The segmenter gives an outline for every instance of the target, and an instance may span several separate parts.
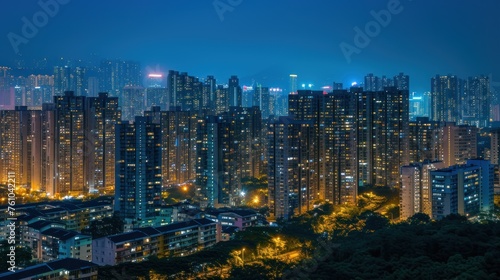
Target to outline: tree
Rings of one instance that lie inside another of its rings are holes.
[[[11,252],[11,246],[15,247],[15,266],[16,266],[15,270],[17,271],[19,267],[26,267],[31,265],[35,262],[32,262],[32,253],[30,249],[26,247],[22,246],[16,246],[13,244],[8,244],[8,240],[4,240],[0,242],[0,272],[8,271],[8,268],[12,266],[8,263],[10,256],[7,255]]]
[[[379,230],[388,226],[389,224],[389,220],[385,217],[377,213],[375,213],[370,215],[366,218],[365,225],[363,229],[363,231],[368,232]]]
[[[101,220],[92,221],[89,228],[82,230],[82,234],[91,235],[93,239],[99,238],[119,233],[122,233],[124,228],[124,224],[122,220],[117,216],[110,217],[106,217]]]
[[[408,217],[408,222],[413,225],[422,224],[427,224],[431,222],[431,220],[429,216],[427,214],[423,213],[417,213],[415,214],[409,218]]]

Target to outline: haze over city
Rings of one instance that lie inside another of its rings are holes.
[[[245,85],[254,81],[284,88],[288,85],[288,73],[299,74],[299,83],[311,83],[318,87],[329,85],[334,81],[349,85],[353,82],[361,82],[365,74],[390,75],[403,71],[412,77],[411,92],[430,91],[429,78],[437,74],[453,74],[461,76],[485,75],[500,76],[498,68],[500,58],[497,54],[500,42],[495,34],[495,28],[500,25],[498,14],[500,3],[494,0],[472,3],[465,1],[370,1],[366,0],[345,2],[333,1],[263,1],[233,1],[234,6],[227,8],[216,1],[163,1],[129,2],[91,0],[87,1],[63,1],[59,10],[27,43],[18,45],[20,57],[16,55],[7,36],[11,32],[22,36],[23,16],[33,23],[33,15],[43,9],[34,1],[25,2],[11,1],[3,3],[0,13],[3,22],[0,31],[4,36],[0,43],[0,64],[10,65],[19,57],[28,65],[34,59],[49,58],[54,65],[59,57],[71,60],[125,59],[140,61],[144,67],[181,70],[199,77],[211,75],[224,79],[237,74]],[[353,54],[349,64],[339,46],[343,42],[354,45],[355,27],[365,30],[366,25],[375,19],[371,13],[386,10],[390,2],[398,2],[398,14],[393,14],[387,25],[382,27],[359,54]]]

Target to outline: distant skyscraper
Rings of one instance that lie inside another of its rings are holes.
[[[339,83],[335,82],[333,84],[333,90],[342,90],[343,88],[343,83]]]
[[[410,91],[410,81],[409,76],[404,74],[405,73],[399,73],[399,75],[395,76],[394,77],[394,87],[395,87],[399,90],[403,90]]]
[[[142,116],[146,108],[145,105],[145,89],[141,87],[135,86],[126,86],[123,88],[123,92],[120,99],[120,103],[122,108],[122,120],[133,120],[137,116]]]
[[[149,73],[147,76],[146,85],[144,85],[148,88],[160,88],[164,87],[164,85],[163,78],[164,78],[162,73]]]
[[[272,115],[277,116],[288,116],[288,96],[289,94],[282,91],[276,91],[274,95],[275,97],[273,104],[274,102],[274,113],[272,112],[271,111]]]
[[[250,86],[243,86],[242,89],[242,106],[245,107],[252,107],[254,103],[254,88]]]
[[[254,91],[253,104],[253,106],[258,106],[260,109],[262,113],[262,118],[264,119],[268,119],[271,114],[271,110],[270,95],[269,88],[267,87],[263,87],[259,84],[260,85],[257,85]]]
[[[161,201],[161,132],[160,125],[152,122],[150,117],[135,117],[135,122],[122,122],[116,126],[116,176],[115,203],[114,208],[122,218],[128,218],[136,220],[144,220],[158,216],[160,211]]]
[[[484,76],[477,76],[475,77],[469,77],[466,84],[462,100],[462,113],[464,123],[481,127],[487,127],[490,121],[491,103],[490,82],[488,77]]]
[[[229,110],[229,90],[228,88],[221,85],[218,85],[216,91],[216,100],[215,104],[216,108],[215,113],[216,115],[220,115],[221,113],[226,112]]]
[[[168,76],[167,80],[168,96],[168,103],[169,105],[167,109],[179,107],[183,110],[192,110],[197,111],[201,109],[203,104],[203,85],[198,78],[189,75],[185,72],[180,73],[176,71],[170,70]]]
[[[453,123],[446,123],[441,129],[442,148],[440,150],[441,153],[440,157],[446,167],[458,164],[465,164],[467,159],[472,159],[477,157],[477,136],[478,130],[475,126],[459,125],[458,126]]]
[[[228,83],[229,96],[229,105],[232,106],[238,107],[242,107],[242,90],[239,84],[239,80],[237,76],[231,76]]]
[[[101,92],[108,92],[111,97],[120,97],[122,91],[125,86],[142,86],[141,79],[141,68],[140,63],[131,61],[113,60],[103,60],[100,65],[99,72],[99,86]]]
[[[97,77],[89,77],[87,81],[88,83],[88,87],[87,85],[88,91],[87,97],[97,97],[100,89],[99,84],[99,78]]]
[[[70,90],[73,90],[77,96],[87,96],[87,92],[88,82],[86,75],[86,69],[81,67],[76,67],[71,76],[72,77],[71,82],[71,86]]]
[[[213,114],[214,114],[216,110],[216,106],[217,94],[216,92],[217,88],[216,79],[212,76],[207,76],[207,77],[204,82],[203,89],[202,108],[208,110]]]
[[[452,75],[442,76],[437,75],[437,76],[431,79],[431,100],[432,112],[431,116],[433,121],[458,122],[461,120],[460,111],[460,95],[461,81],[457,77]]]
[[[424,96],[420,95],[415,92],[411,92],[409,102],[410,106],[410,110],[409,115],[410,113],[410,118],[413,122],[416,118],[420,117],[423,117],[427,116],[427,111],[426,113],[427,107],[427,102]]]
[[[298,89],[297,78],[298,76],[295,74],[290,74],[290,87],[289,94],[296,94]]]
[[[149,109],[153,106],[159,106],[162,110],[166,110],[167,104],[166,100],[168,92],[167,88],[157,87],[148,87],[150,88],[146,88],[146,104],[145,109]]]
[[[383,91],[385,87],[390,87],[394,86],[394,82],[390,79],[386,78],[385,76],[379,77],[375,76],[371,73],[364,77],[364,87],[365,91],[375,92],[376,91]]]
[[[72,90],[71,89],[71,70],[72,69],[67,66],[61,67],[62,66],[58,66],[54,67],[54,95],[61,95],[66,91]]]
[[[14,87],[9,87],[11,88],[3,88],[5,89],[0,88],[0,109],[3,110],[12,110],[15,108],[16,104],[16,92]]]

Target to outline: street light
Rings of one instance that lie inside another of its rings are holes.
[[[276,241],[277,239],[275,247],[276,255],[276,259],[278,256],[278,245],[280,241],[280,237],[278,237],[277,236]]]
[[[243,248],[242,251],[242,257],[243,267],[244,265],[244,254],[245,248]]]

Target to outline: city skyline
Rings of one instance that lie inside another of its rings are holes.
[[[494,28],[500,25],[498,0],[487,0],[474,4],[465,1],[361,0],[353,1],[299,0],[121,1],[32,0],[0,3],[0,34],[0,117],[0,279],[172,279],[274,279],[338,277],[349,279],[410,278],[484,278],[500,276],[499,240],[500,224],[500,101],[500,41],[493,36]]]
[[[52,61],[62,57],[74,60],[109,59],[117,58],[140,61],[145,69],[157,69],[187,71],[200,78],[210,74],[223,79],[237,74],[242,84],[248,84],[254,81],[266,85],[287,88],[289,73],[297,74],[301,83],[313,83],[316,89],[339,81],[349,86],[352,82],[360,83],[367,72],[382,75],[404,72],[412,77],[410,92],[430,91],[429,76],[452,74],[459,76],[492,75],[493,83],[500,73],[494,66],[500,63],[494,54],[500,43],[487,31],[500,23],[494,12],[500,5],[497,1],[486,1],[473,5],[463,2],[441,1],[436,3],[391,0],[382,2],[360,1],[349,3],[318,1],[307,3],[299,1],[278,1],[270,3],[262,1],[218,1],[189,4],[177,1],[149,1],[147,5],[136,3],[120,5],[115,2],[100,3],[96,1],[81,3],[74,1],[48,0],[28,4],[11,2],[3,5],[5,23],[0,30],[6,36],[0,42],[0,48],[5,50],[0,57],[1,65],[11,65],[18,57],[28,63],[35,59],[47,58]],[[32,24],[35,30],[23,30],[25,23]],[[367,34],[363,41],[357,30]]]

